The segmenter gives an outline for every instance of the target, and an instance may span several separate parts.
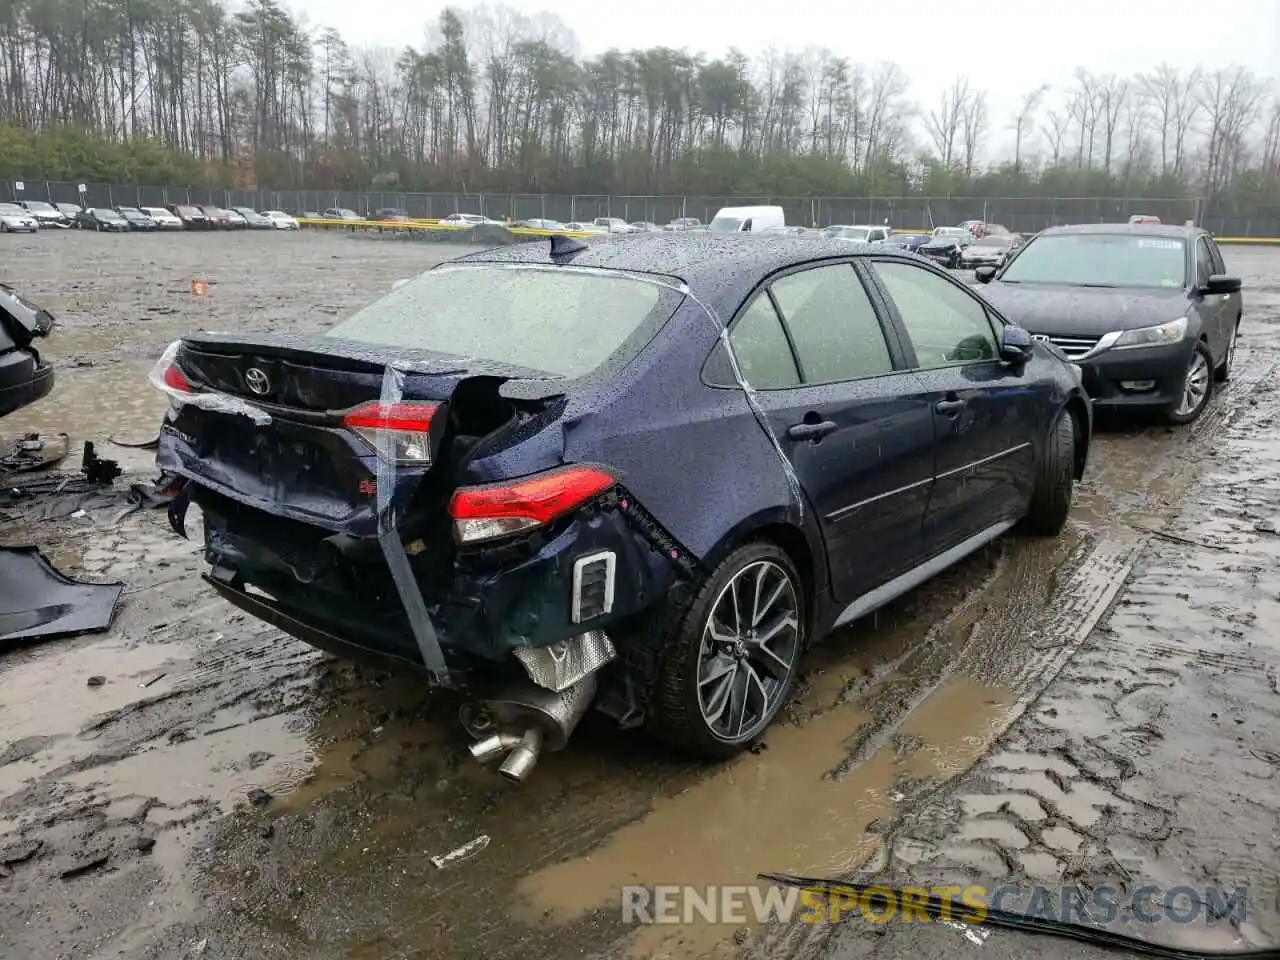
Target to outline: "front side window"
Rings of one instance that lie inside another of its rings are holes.
[[[919,369],[930,369],[961,363],[991,360],[998,356],[996,340],[986,310],[978,301],[947,279],[921,266],[899,262],[877,262],[872,266],[895,305],[915,349]]]
[[[562,268],[520,268],[501,265],[479,265],[430,270],[392,291],[328,331],[327,335],[361,342],[438,352],[520,366],[572,379],[588,374],[652,324],[653,331],[675,311],[674,295],[661,286],[621,274],[609,275]]]
[[[852,265],[843,263],[815,268],[788,275],[774,282],[771,288],[795,345],[803,378],[806,384],[829,383],[892,373],[893,362],[875,310]]]
[[[1202,286],[1207,284],[1210,277],[1214,272],[1212,260],[1207,244],[1202,237],[1196,244],[1196,270],[1198,283]]]
[[[1211,237],[1202,237],[1202,241],[1207,244],[1212,261],[1213,267],[1213,273],[1221,275],[1226,273],[1226,267],[1220,249]]]
[[[1079,286],[1138,288],[1182,288],[1186,286],[1186,252],[1184,240],[1180,238],[1135,235],[1131,233],[1098,233],[1094,234],[1064,234],[1040,236],[1028,243],[1000,276],[999,281],[1009,283],[1034,283]]]

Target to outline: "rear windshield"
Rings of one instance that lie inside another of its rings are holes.
[[[1048,283],[1070,285],[1164,288],[1182,288],[1186,282],[1185,242],[1180,238],[1143,236],[1128,234],[1075,234],[1038,237],[1022,249],[1012,260],[1000,279],[1005,282]]]
[[[630,342],[644,343],[675,308],[664,287],[620,274],[607,275],[560,268],[534,269],[484,265],[431,270],[399,287],[330,330],[327,335],[367,343],[433,351],[515,365],[571,379],[587,375]]]

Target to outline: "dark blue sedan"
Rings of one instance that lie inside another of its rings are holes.
[[[560,236],[479,253],[430,269],[319,336],[198,334],[171,346],[152,378],[173,400],[162,429],[158,466],[186,482],[170,514],[178,531],[191,501],[202,510],[209,584],[233,603],[324,650],[427,671],[434,682],[469,690],[477,757],[506,757],[505,774],[521,780],[543,747],[561,747],[589,705],[704,758],[728,757],[757,740],[787,700],[808,643],[878,608],[1019,524],[1046,536],[1063,528],[1091,441],[1092,413],[1078,370],[1051,344],[1034,342],[965,286],[917,257],[835,240],[687,233],[639,233],[583,242]]]

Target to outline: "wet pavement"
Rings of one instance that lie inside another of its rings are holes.
[[[163,514],[102,495],[42,520],[38,502],[0,504],[0,542],[35,542],[68,575],[125,581],[125,599],[113,630],[0,656],[0,958],[267,958],[853,957],[978,948],[950,927],[916,931],[850,922],[839,926],[623,925],[618,894],[623,884],[750,884],[759,871],[917,882],[1176,884],[1250,886],[1249,943],[1280,941],[1275,878],[1280,769],[1280,566],[1276,365],[1280,358],[1280,254],[1229,248],[1230,267],[1246,277],[1246,314],[1236,376],[1199,423],[1181,431],[1134,423],[1102,424],[1069,529],[1055,541],[1010,536],[815,650],[795,701],[759,752],[713,769],[688,764],[592,715],[565,752],[546,756],[529,782],[517,788],[471,761],[449,697],[326,657],[220,602],[198,580],[199,517],[192,511],[190,543],[173,535]],[[61,319],[46,352],[61,364],[53,396],[0,422],[0,435],[64,431],[129,469],[116,486],[151,478],[150,454],[106,443],[154,436],[164,402],[145,378],[166,343],[191,329],[319,329],[456,248],[323,233],[114,237],[71,232],[5,240],[5,277]],[[1235,934],[1167,924],[1143,934],[1167,942],[1230,944]],[[484,834],[490,843],[472,858],[440,869],[429,860]],[[1025,955],[1074,956],[1045,941]],[[999,955],[1022,955],[993,932]],[[210,296],[192,296],[191,281],[208,281]]]

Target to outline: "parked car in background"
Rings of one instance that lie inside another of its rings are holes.
[[[464,672],[473,689],[498,676],[511,680],[497,732],[535,730],[529,752],[505,774],[520,780],[537,756],[537,700],[554,691],[584,712],[590,704],[689,753],[719,760],[756,744],[793,693],[808,642],[869,613],[1022,523],[1050,537],[1063,529],[1089,451],[1092,412],[1075,367],[1007,321],[965,285],[915,257],[816,238],[760,240],[736,232],[641,235],[617,243],[530,242],[477,253],[421,273],[323,334],[194,334],[168,349],[152,380],[171,400],[156,459],[159,469],[189,481],[183,496],[201,508],[209,586],[233,604],[318,647],[444,678]],[[401,535],[379,537],[381,504],[398,504]],[[389,402],[381,384],[392,363],[403,372],[403,390]],[[256,406],[270,409],[269,422],[243,414]]]
[[[532,218],[527,220],[517,221],[511,225],[512,227],[554,232],[561,232],[567,230],[567,225],[556,220],[541,218]]]
[[[982,266],[1000,266],[1013,251],[1014,243],[1012,235],[991,234],[976,239],[961,252],[960,266],[964,268],[976,268]]]
[[[348,208],[333,207],[325,210],[323,216],[327,219],[358,221],[362,221],[366,219],[355,211]]]
[[[941,227],[936,229],[927,242],[917,247],[916,253],[942,265],[954,269],[960,266],[962,253],[975,239],[972,233],[965,227]]]
[[[718,233],[743,232],[762,232],[771,227],[786,226],[784,209],[780,206],[774,205],[726,207],[719,210],[708,227],[709,232]]]
[[[56,202],[54,205],[58,210],[66,219],[68,227],[72,227],[76,218],[83,208],[77,204],[66,202]]]
[[[1004,314],[1053,345],[1083,370],[1085,387],[1098,407],[1154,410],[1172,424],[1186,424],[1200,417],[1209,402],[1215,382],[1225,382],[1230,376],[1243,308],[1241,278],[1228,274],[1221,252],[1211,236],[1199,228],[1150,224],[1095,224],[1052,228],[1041,232],[1001,268],[981,267],[975,274],[985,298]]]
[[[263,215],[269,220],[274,228],[285,230],[296,230],[301,229],[297,219],[282,211],[272,210],[270,211],[265,211]]]
[[[234,207],[230,210],[241,217],[249,229],[274,229],[274,224],[267,217],[250,207]]]
[[[37,219],[16,203],[0,203],[0,232],[13,233],[21,232],[32,233],[38,232],[39,226]]]
[[[20,206],[37,221],[39,226],[47,228],[67,229],[72,225],[69,217],[56,207],[49,203],[44,201],[27,200],[18,202]]]
[[[128,223],[131,229],[142,231],[154,231],[158,228],[156,221],[139,208],[127,206],[117,206],[116,210]]]
[[[183,220],[169,211],[161,207],[140,207],[139,210],[154,220],[158,230],[180,230],[184,228]]]
[[[793,237],[816,236],[820,236],[820,232],[798,225],[773,225],[765,228],[759,232],[766,235],[775,236],[789,236]]]
[[[563,224],[564,231],[600,235],[607,235],[609,231],[592,223],[572,221]]]
[[[492,219],[482,215],[466,213],[453,213],[440,219],[440,223],[452,226],[474,226],[484,224],[495,224],[502,225],[502,221]]]
[[[890,248],[904,250],[910,252],[915,252],[932,238],[929,234],[901,234],[891,233],[889,237],[884,241],[883,245]]]
[[[109,208],[95,207],[83,210],[79,216],[77,224],[80,229],[86,229],[101,232],[129,232],[131,228],[130,222],[118,212]]]
[[[209,204],[202,204],[197,206],[205,217],[210,226],[215,229],[225,230],[232,228],[232,221],[228,211],[215,205]]]
[[[662,232],[663,228],[652,222],[646,221],[637,221],[630,224],[637,232]]]
[[[184,228],[193,229],[215,229],[217,224],[204,209],[198,206],[189,204],[172,204],[169,208],[172,214],[179,218],[184,223]]]
[[[701,228],[703,225],[700,219],[690,217],[674,218],[664,226],[664,231],[675,231],[673,232],[686,231]]]
[[[383,208],[374,212],[373,219],[378,221],[406,223],[412,221],[407,211],[397,208]]]
[[[225,218],[227,228],[235,230],[242,230],[249,229],[249,222],[244,216],[236,210],[231,208],[217,208],[218,215]]]
[[[889,228],[884,226],[852,225],[832,225],[823,229],[822,233],[825,237],[855,242],[872,243],[883,243],[889,238],[890,232]]]
[[[321,214],[315,211],[305,211],[297,215],[303,219],[322,219]]]
[[[631,224],[620,218],[612,217],[599,217],[592,220],[595,227],[604,229],[607,233],[630,233],[639,232]]]
[[[47,336],[55,324],[54,316],[27,300],[6,284],[0,284],[0,416],[6,415],[31,404],[47,395],[54,385],[54,367],[41,357],[33,342]]]

